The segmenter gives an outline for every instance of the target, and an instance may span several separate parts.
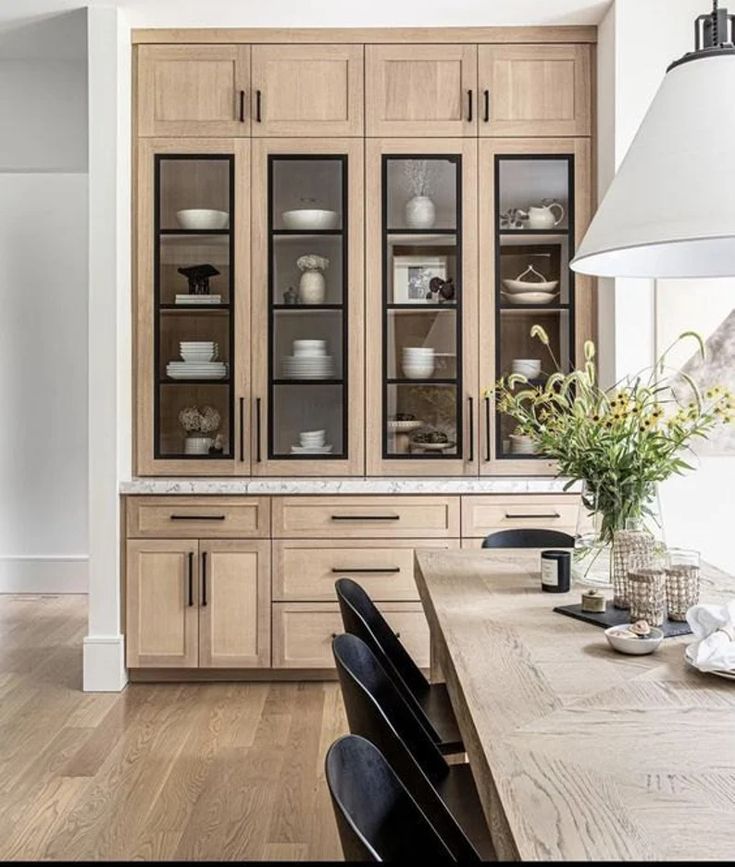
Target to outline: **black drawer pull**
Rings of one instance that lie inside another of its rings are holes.
[[[256,121],[260,123],[262,119],[261,114],[261,109],[262,95],[260,90],[256,90]]]
[[[401,635],[400,631],[394,633],[396,638],[399,639],[400,639]]]
[[[169,516],[171,521],[222,521],[226,520],[226,515],[183,515],[173,514]]]
[[[468,108],[467,121],[471,123],[473,120],[473,90],[469,88],[468,93]]]
[[[330,634],[333,641],[335,639],[338,637],[337,633],[333,632]]]
[[[523,513],[513,514],[506,513],[505,514],[505,518],[510,520],[517,519],[558,519],[562,516],[557,512],[542,514],[527,514]]]
[[[331,520],[336,521],[385,521],[400,520],[400,515],[331,515]]]
[[[486,460],[488,463],[491,459],[491,443],[490,439],[491,435],[491,422],[490,418],[491,414],[490,398],[486,396],[484,399],[485,403],[485,434],[486,456]]]
[[[244,462],[244,398],[240,396],[239,401],[239,442],[240,462]]]
[[[255,431],[256,439],[256,462],[261,463],[261,398],[257,397],[255,402],[256,414],[256,433]]]
[[[488,89],[483,90],[484,98],[484,122],[488,123],[490,120],[490,93]]]
[[[202,606],[207,607],[207,553],[206,551],[202,553]]]
[[[193,597],[193,552],[188,552],[188,606],[192,608],[194,604]]]
[[[469,442],[469,451],[468,462],[473,464],[474,460],[474,399],[470,395],[468,398],[468,412]]]
[[[240,89],[239,94],[239,121],[244,123],[245,119],[245,91]]]
[[[336,568],[331,569],[332,573],[339,574],[362,574],[385,573],[398,573],[401,571],[400,567],[389,567],[385,568],[346,568],[342,569]]]

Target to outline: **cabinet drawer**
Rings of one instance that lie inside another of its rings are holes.
[[[574,535],[576,528],[580,498],[576,495],[550,495],[462,496],[462,537],[483,537],[492,532],[505,529],[557,529]]]
[[[127,536],[132,537],[195,538],[257,538],[268,537],[270,532],[270,504],[268,498],[173,497],[128,497],[127,502]]]
[[[450,538],[459,536],[459,497],[390,497],[342,497],[338,498],[310,497],[274,498],[273,508],[274,538],[335,538],[410,538],[429,537]]]
[[[273,641],[272,660],[274,668],[334,668],[331,646],[333,638],[344,631],[337,603],[273,603]],[[417,664],[423,668],[428,668],[430,651],[429,628],[420,603],[391,603],[378,606],[383,614]]]
[[[341,577],[354,578],[375,601],[418,601],[419,597],[413,575],[414,566],[413,561],[415,548],[457,548],[457,540],[395,540],[388,542],[362,540],[358,543],[347,541],[302,540],[274,541],[273,546],[273,599],[280,601],[335,601],[335,581]]]

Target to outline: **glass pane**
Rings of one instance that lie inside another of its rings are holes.
[[[180,384],[172,383],[159,385],[159,447],[160,457],[192,457],[227,458],[232,456],[229,388],[220,384]]]
[[[566,158],[560,159],[528,158],[514,159],[501,157],[498,176],[499,214],[501,218],[501,229],[564,230],[569,227],[569,162]],[[507,226],[503,218],[507,215],[509,219]]]
[[[448,379],[455,380],[457,376],[457,343],[456,310],[443,311],[433,310],[416,311],[400,309],[388,311],[387,355],[388,379],[444,380]]]
[[[159,256],[160,266],[160,296],[162,304],[227,304],[231,301],[230,240],[229,235],[161,235],[160,240]]]
[[[297,158],[278,157],[272,161],[272,228],[276,230],[311,231],[340,230],[343,226],[343,176],[341,158]]]
[[[500,259],[501,305],[515,307],[544,307],[549,305],[568,304],[570,299],[569,238],[565,235],[555,240],[550,236],[548,244],[545,236],[539,235],[536,243],[528,244],[529,236],[517,237],[501,236]]]
[[[279,310],[274,313],[273,367],[276,379],[305,380],[328,380],[341,379],[343,370],[343,338],[342,310],[300,310]]]
[[[219,361],[226,366],[228,375],[230,371],[229,314],[225,311],[175,310],[164,310],[160,316],[159,375],[162,380],[175,380],[185,378],[187,372],[180,367],[187,357],[195,368],[197,362],[208,364]],[[209,378],[220,382],[223,378],[221,370],[213,368]],[[185,345],[193,343],[203,344],[201,349],[192,350]],[[197,376],[207,376],[207,372],[196,369]],[[208,347],[213,344],[211,353]],[[173,363],[175,369],[169,367]]]
[[[273,457],[291,457],[299,459],[323,459],[329,457],[344,457],[343,421],[344,417],[343,390],[341,385],[324,385],[316,383],[307,385],[277,385],[273,390],[273,428],[274,432]]]
[[[386,215],[386,226],[387,230],[457,230],[457,211],[459,175],[457,158],[421,157],[389,157],[386,161],[386,184],[387,192]]]
[[[402,385],[387,386],[387,456],[408,456],[425,458],[448,457],[457,457],[459,453],[457,446],[460,436],[457,427],[457,387],[450,385]]]
[[[274,237],[273,256],[273,303],[294,305],[341,304],[343,299],[343,263],[342,250],[343,240],[340,235],[285,235]]]
[[[182,158],[173,157],[162,159],[160,163],[160,226],[162,230],[207,229],[222,230],[228,228],[230,207],[230,163],[228,159],[204,158]]]
[[[452,236],[422,236],[394,235],[387,238],[388,265],[387,270],[387,290],[388,304],[435,304],[456,305],[458,291],[457,254],[456,238]]]

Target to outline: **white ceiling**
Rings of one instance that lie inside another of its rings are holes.
[[[88,0],[88,6],[116,6],[126,11],[131,26],[191,27],[196,26],[460,26],[506,25],[593,24],[600,21],[613,0],[398,0],[372,0],[365,2],[358,0],[255,0]],[[0,5],[0,28],[12,27],[83,6],[78,0],[1,0]]]

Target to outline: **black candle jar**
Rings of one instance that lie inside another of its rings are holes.
[[[562,550],[547,550],[541,552],[541,580],[542,590],[546,592],[561,593],[569,592],[571,580],[571,552]]]

